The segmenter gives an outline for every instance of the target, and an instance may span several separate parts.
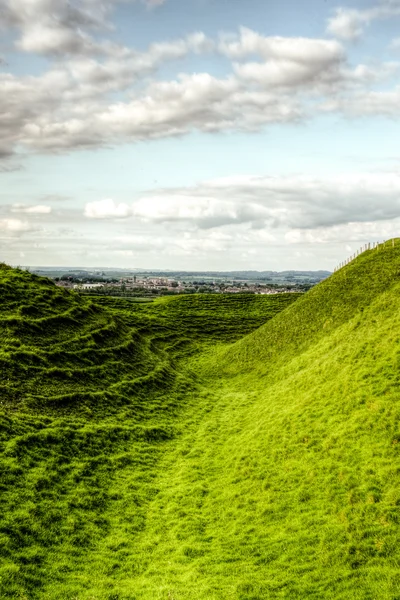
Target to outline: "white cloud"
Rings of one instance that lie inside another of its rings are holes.
[[[103,199],[103,200],[91,202],[86,204],[84,214],[87,218],[96,219],[122,218],[126,218],[131,214],[131,210],[128,205],[121,203],[117,204],[113,199]]]
[[[129,103],[120,103],[109,107],[107,111],[98,115],[100,127],[119,135],[124,134],[134,139],[141,139],[180,135],[195,129],[208,132],[233,129],[240,130],[251,129],[255,122],[258,126],[262,123],[294,121],[299,117],[299,108],[294,100],[278,98],[271,94],[246,90],[235,78],[218,79],[206,73],[190,75],[180,75],[177,81],[154,83],[148,88],[146,96],[136,99]]]
[[[13,27],[20,33],[16,45],[24,51],[48,54],[75,53],[87,52],[93,41],[85,30],[98,29],[105,26],[105,18],[111,7],[111,2],[94,3],[89,0],[67,3],[62,0],[0,0],[0,21],[4,26]]]
[[[388,19],[393,17],[400,16],[400,3],[392,0],[383,0],[378,4],[371,8],[362,10],[352,9],[341,7],[336,9],[334,16],[329,19],[327,27],[327,32],[341,39],[349,41],[353,41],[361,37],[365,30],[373,21],[378,20]]]
[[[53,214],[46,216],[46,227],[36,231],[33,240],[31,231],[37,215],[25,213],[21,219],[11,218],[6,213],[0,217],[0,243],[3,259],[18,264],[18,252],[25,252],[30,264],[56,264],[166,268],[207,269],[253,268],[265,269],[334,267],[348,244],[355,248],[368,241],[387,239],[397,234],[400,226],[400,175],[394,172],[378,173],[342,174],[318,177],[291,175],[277,177],[265,176],[238,176],[206,181],[191,187],[155,190],[131,203],[125,203],[117,198],[88,203],[86,210],[87,219],[82,219],[82,213],[63,205]],[[324,244],[324,253],[314,247]]]
[[[338,8],[334,17],[329,20],[327,28],[328,33],[345,40],[354,40],[360,37],[364,30],[364,26],[370,22],[370,19],[368,11],[361,11],[350,9]]]
[[[191,34],[186,38],[188,46],[190,50],[197,54],[209,53],[216,49],[216,43],[205,35],[204,33],[199,31]]]
[[[100,147],[120,143],[184,135],[191,132],[258,131],[271,124],[299,123],[324,112],[336,112],[354,116],[366,113],[365,104],[360,98],[370,98],[371,114],[375,103],[378,114],[388,114],[390,110],[381,110],[378,105],[390,103],[390,98],[383,95],[397,92],[374,92],[370,88],[379,81],[392,79],[397,72],[397,62],[371,66],[363,64],[349,66],[343,47],[337,41],[320,39],[267,37],[242,27],[238,35],[223,36],[217,41],[211,40],[200,31],[177,40],[153,44],[143,53],[105,41],[101,41],[101,48],[78,48],[67,57],[65,48],[60,49],[63,54],[43,75],[18,77],[9,73],[0,73],[0,86],[2,90],[2,117],[0,121],[0,159],[4,163],[16,149],[37,152],[62,152],[76,149]],[[62,22],[68,36],[74,28],[104,28],[112,3],[102,3],[97,14],[93,0],[87,0],[71,8],[72,13],[58,0],[7,0],[7,7],[13,6],[11,22],[23,27],[25,44],[43,22],[32,17],[36,10],[41,15],[55,14],[51,35],[62,44],[63,36],[57,33],[57,22]],[[207,73],[179,74],[171,81],[156,81],[147,79],[166,61],[178,60],[190,53],[204,53],[218,51],[233,60],[232,72],[222,79]],[[82,34],[77,38],[80,43],[89,41]],[[45,40],[41,32],[37,39]]]
[[[23,51],[56,56],[60,56],[64,54],[82,54],[107,53],[112,47],[109,43],[96,40],[89,32],[107,31],[110,27],[109,18],[114,6],[124,0],[75,0],[68,2],[64,0],[0,0],[0,27],[13,28],[18,31],[19,35],[16,42],[17,47]],[[165,0],[140,0],[149,7],[155,7],[163,4]]]
[[[36,205],[32,206],[20,205],[15,205],[11,208],[11,212],[17,213],[38,214],[48,214],[52,212],[52,208],[50,206],[46,205]]]
[[[198,227],[206,229],[228,224],[236,224],[254,221],[267,217],[268,213],[264,207],[250,202],[241,204],[216,197],[204,195],[190,195],[190,189],[186,195],[184,189],[182,193],[170,194],[166,191],[165,195],[144,197],[133,205],[133,214],[138,217],[157,222],[177,222],[181,221],[194,224]]]
[[[280,97],[268,92],[248,90],[233,77],[221,80],[204,73],[190,76],[181,74],[177,81],[152,83],[143,94],[129,101],[122,101],[104,106],[94,100],[78,103],[79,97],[75,88],[71,92],[71,103],[67,102],[70,91],[65,89],[66,83],[64,77],[47,77],[45,81],[30,80],[21,82],[9,77],[4,80],[10,106],[3,128],[3,138],[17,141],[34,150],[53,151],[96,146],[123,141],[131,141],[181,135],[196,129],[207,132],[230,130],[257,130],[265,124],[291,122],[299,120],[302,114],[300,105],[294,97]],[[64,95],[64,105],[57,111],[57,98]],[[53,79],[52,93],[48,94],[49,79]]]
[[[166,61],[180,59],[189,52],[209,52],[211,42],[201,32],[176,41],[152,44],[146,52],[141,52],[113,47],[107,59],[100,61],[82,54],[63,62],[59,62],[42,75],[34,77],[17,77],[9,73],[0,73],[0,85],[2,89],[2,118],[0,122],[1,145],[0,150],[0,159],[4,160],[11,157],[16,144],[21,143],[33,149],[48,151],[60,151],[73,148],[97,146],[115,141],[114,132],[103,128],[107,118],[111,123],[124,109],[127,119],[136,107],[145,111],[154,88],[148,88],[143,95],[130,93],[136,100],[125,99],[118,103],[110,103],[108,93],[123,92],[131,87],[143,77],[154,71]],[[150,114],[150,122],[136,127],[136,139],[140,139],[144,128],[146,137],[161,137],[165,132],[151,132],[151,121],[154,117]],[[122,137],[115,122],[115,136]],[[155,109],[152,114],[157,111],[157,102],[155,98]],[[121,123],[122,130],[127,123]]]
[[[259,229],[315,229],[334,226],[349,222],[358,223],[388,220],[400,217],[400,175],[395,173],[369,173],[320,178],[301,176],[271,177],[239,177],[214,180],[189,188],[159,190],[159,194],[143,197],[133,205],[133,215],[158,223],[176,223],[183,222],[200,229],[208,229],[226,226],[249,224],[255,232]]]
[[[291,244],[324,244],[341,243],[346,244],[346,251],[350,253],[357,249],[363,243],[373,240],[377,240],[384,241],[398,236],[400,224],[400,218],[396,218],[390,220],[360,222],[351,222],[333,226],[310,230],[293,229],[285,234],[285,241]],[[353,243],[353,247],[348,245],[349,241]]]
[[[32,228],[28,222],[19,220],[19,219],[10,218],[8,219],[0,219],[0,231],[8,233],[17,234],[23,232],[28,231]]]
[[[380,173],[340,174],[328,177],[292,176],[279,177],[263,176],[258,177],[240,176],[207,181],[188,188],[162,189],[140,198],[130,206],[109,199],[86,204],[85,215],[92,219],[130,219],[126,222],[127,232],[114,238],[118,250],[130,251],[163,251],[173,247],[180,252],[188,253],[191,248],[220,248],[231,249],[238,245],[248,248],[274,244],[283,236],[285,243],[330,243],[337,239],[367,239],[375,237],[378,231],[386,230],[384,224],[397,223],[400,218],[400,174],[384,172]],[[128,229],[139,228],[143,233],[130,233]]]
[[[309,89],[310,84],[337,81],[340,77],[340,70],[345,59],[344,50],[338,42],[329,40],[304,38],[266,37],[246,28],[241,28],[239,36],[222,37],[219,46],[219,50],[231,59],[243,61],[248,55],[258,55],[262,60],[247,62],[235,62],[233,66],[235,72],[240,78],[250,82],[257,83],[269,90],[278,88],[285,88],[298,90],[305,86]]]
[[[331,62],[343,57],[343,50],[341,46],[338,42],[329,40],[295,37],[291,38],[279,37],[269,37],[263,36],[252,30],[242,27],[238,36],[221,37],[219,48],[222,53],[232,59],[242,59],[247,56],[253,54],[258,54],[266,61],[272,60],[283,61],[288,61],[300,63],[320,65],[322,63],[328,64]]]
[[[377,116],[379,115],[392,118],[396,118],[400,116],[400,85],[389,91],[358,91],[349,96],[343,95],[326,102],[321,105],[321,109],[327,112],[338,112],[348,117]]]

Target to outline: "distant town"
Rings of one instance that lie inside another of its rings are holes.
[[[52,278],[58,286],[84,294],[95,295],[105,295],[125,297],[152,298],[159,296],[168,295],[198,293],[240,293],[271,294],[306,291],[317,283],[330,275],[329,271],[289,271],[281,272],[263,271],[211,272],[127,271],[120,269],[69,269],[64,267],[52,268],[30,268],[35,273]]]
[[[229,283],[210,281],[195,281],[189,282],[166,278],[138,278],[135,276],[132,278],[122,278],[117,281],[106,281],[102,282],[92,281],[88,282],[76,281],[72,278],[68,279],[61,278],[56,281],[56,285],[82,292],[92,293],[96,292],[103,295],[131,295],[135,296],[162,295],[190,293],[232,293],[249,292],[263,294],[273,294],[292,291],[299,291],[298,286],[294,285],[278,286],[259,283],[255,284],[244,282],[233,282]]]

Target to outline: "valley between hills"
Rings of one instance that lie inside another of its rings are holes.
[[[400,240],[364,253],[305,294],[252,295],[196,294],[158,299],[148,304],[121,298],[83,296],[60,288],[46,278],[2,264],[0,268],[0,505],[0,598],[27,600],[400,600]]]

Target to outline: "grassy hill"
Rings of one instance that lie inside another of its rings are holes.
[[[173,455],[166,460],[164,485],[153,503],[146,533],[147,551],[150,557],[138,598],[157,597],[255,600],[261,598],[376,599],[395,600],[400,598],[399,562],[400,478],[399,464],[400,422],[399,367],[400,337],[400,246],[368,252],[305,295],[257,331],[203,360],[209,390],[216,387],[212,408],[196,429],[181,437]]]
[[[0,433],[0,491],[1,497],[0,528],[0,598],[60,598],[91,597],[107,598],[118,595],[118,575],[126,554],[134,556],[136,541],[145,524],[147,506],[156,492],[159,460],[185,425],[179,417],[186,405],[194,402],[199,386],[193,373],[179,366],[185,358],[212,342],[235,340],[264,323],[283,307],[296,299],[295,295],[260,297],[249,295],[218,303],[214,297],[182,298],[184,310],[179,309],[179,300],[159,301],[148,307],[122,300],[104,299],[103,306],[56,287],[51,281],[2,265],[0,269],[0,362],[1,366]],[[92,580],[96,563],[101,583]]]
[[[368,252],[303,296],[192,296],[139,304],[117,299],[103,299],[100,305],[60,290],[45,279],[5,268],[0,271],[3,384],[1,418],[0,597],[61,600],[253,600],[266,599],[399,600],[400,436],[399,358],[400,352],[400,240],[395,245]]]
[[[397,259],[399,250],[397,246],[393,247],[391,242],[387,242],[387,247],[381,246],[379,250],[371,250],[364,253],[346,267],[338,271],[303,296],[296,304],[265,327],[261,327],[250,336],[245,338],[226,352],[226,364],[228,373],[230,365],[236,374],[238,369],[243,371],[256,370],[264,373],[270,370],[269,365],[276,367],[276,361],[281,362],[299,354],[369,307],[380,294],[393,288],[400,280],[400,265]]]

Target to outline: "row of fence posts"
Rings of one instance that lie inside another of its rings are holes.
[[[334,273],[349,264],[355,259],[366,251],[371,250],[378,250],[385,247],[387,242],[383,241],[384,242],[372,242],[366,244],[356,251],[352,256],[341,263],[334,269]],[[395,245],[395,240],[394,238],[391,240],[393,248]]]

